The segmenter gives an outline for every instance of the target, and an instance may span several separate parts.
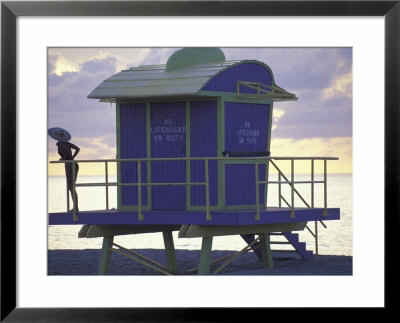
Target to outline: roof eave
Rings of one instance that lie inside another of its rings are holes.
[[[87,97],[90,99],[97,99],[101,102],[110,102],[114,103],[118,101],[137,101],[141,100],[158,99],[156,100],[164,99],[168,100],[173,98],[174,99],[181,99],[197,97],[204,97],[204,95],[197,92],[198,93],[187,93],[163,95],[156,96],[152,95],[146,96],[129,96],[111,97],[89,96]]]

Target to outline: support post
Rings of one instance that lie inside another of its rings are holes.
[[[314,159],[312,159],[311,162],[311,208],[314,208]]]
[[[328,160],[324,159],[324,209],[323,216],[326,217],[327,215],[327,161]]]
[[[260,214],[259,189],[259,166],[258,159],[256,159],[255,164],[255,185],[256,185],[255,189],[256,195],[256,213],[255,220],[258,221],[260,220]]]
[[[67,211],[68,213],[71,209],[70,207],[69,194],[68,181],[66,176],[65,180],[66,178],[66,195],[67,207]]]
[[[319,256],[318,245],[318,221],[315,221],[315,256],[318,261]]]
[[[202,240],[202,244],[200,258],[198,273],[200,275],[205,275],[209,274],[210,268],[211,257],[212,243],[213,237],[211,236],[209,237],[203,237]]]
[[[77,222],[78,220],[76,206],[76,188],[75,184],[76,172],[76,167],[75,169],[76,163],[74,162],[71,163],[72,167],[72,190],[73,208],[73,221]]]
[[[270,235],[267,233],[263,233],[261,234],[260,235],[260,243],[262,259],[263,267],[272,269],[273,267],[273,260],[270,245]]]
[[[283,207],[282,206],[281,202],[282,198],[281,187],[281,174],[278,170],[278,183],[279,181],[278,188],[278,194],[279,204],[279,208]]]
[[[291,159],[291,211],[290,218],[293,219],[294,217],[294,159]]]
[[[139,221],[143,221],[142,206],[142,199],[141,192],[142,194],[141,187],[141,162],[139,159],[137,162],[138,183],[137,187],[138,191],[138,219]]]
[[[108,163],[109,162],[105,161],[105,179],[106,187],[105,185],[106,189],[106,210],[110,209],[109,208],[109,195],[108,178]]]
[[[207,221],[211,221],[210,209],[210,205],[209,198],[210,197],[209,192],[209,170],[208,159],[205,159],[205,181],[206,185],[205,189],[206,193],[205,200],[206,198],[206,219]]]
[[[164,243],[166,255],[167,263],[167,267],[169,271],[173,273],[177,272],[177,267],[176,256],[174,247],[174,243],[172,233],[172,231],[164,231],[163,233],[162,231]]]
[[[103,238],[102,250],[101,253],[100,263],[99,261],[98,275],[108,275],[111,258],[113,242],[114,240],[114,236],[107,236]]]

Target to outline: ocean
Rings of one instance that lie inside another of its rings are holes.
[[[353,251],[352,190],[352,174],[328,174],[328,183],[327,187],[328,199],[328,207],[340,208],[341,219],[337,221],[325,221],[326,228],[318,223],[318,254],[323,255],[335,255],[352,256]],[[102,238],[78,238],[78,233],[82,225],[70,225],[56,226],[50,225],[48,229],[48,250],[69,250],[100,249],[102,245]],[[162,233],[150,233],[115,237],[115,243],[131,249],[164,249]],[[64,176],[49,176],[48,181],[48,212],[62,212],[66,210],[66,181]],[[85,188],[80,186],[77,190],[79,198],[79,207],[81,211],[88,210],[105,209],[105,187],[95,187]],[[240,236],[226,236],[213,238],[213,250],[240,250],[245,247],[245,243]],[[176,249],[199,250],[201,246],[201,238],[178,238],[178,232],[173,232]],[[315,252],[315,240],[309,231],[306,230],[299,232],[300,240],[306,243],[307,249]],[[268,206],[278,206],[278,185],[270,184],[268,188]],[[323,184],[315,184],[315,207],[323,207]],[[296,188],[308,203],[310,203],[311,188],[309,184],[298,184]],[[104,182],[104,176],[78,176],[78,183],[85,183]],[[117,195],[115,187],[109,187],[109,208],[117,208]],[[300,181],[310,179],[310,175],[297,174],[294,179]],[[290,201],[289,185],[285,185],[287,189],[281,188],[286,199]],[[300,207],[305,205],[297,197],[294,204]],[[313,221],[307,224],[313,232],[315,227]],[[322,175],[316,174],[314,180],[322,180]],[[115,176],[109,175],[109,182],[116,181]],[[277,245],[279,249],[290,248],[290,246]],[[275,175],[271,174],[269,180],[276,180]],[[282,238],[274,237],[275,241]]]

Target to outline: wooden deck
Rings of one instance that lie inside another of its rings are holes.
[[[211,221],[206,221],[206,211],[143,211],[143,221],[138,220],[138,213],[134,211],[108,210],[88,211],[77,211],[78,221],[73,221],[73,217],[72,212],[67,212],[49,213],[48,225],[77,225],[87,224],[108,225],[231,225],[235,226],[280,223],[289,223],[309,221],[315,221],[340,220],[340,208],[328,208],[326,216],[324,216],[324,208],[295,208],[294,217],[290,218],[291,208],[283,208],[273,207],[260,210],[260,221],[255,220],[256,210],[224,211],[211,211]]]

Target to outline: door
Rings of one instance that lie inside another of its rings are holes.
[[[186,106],[185,102],[165,102],[151,104],[151,127],[150,131],[151,139],[151,158],[175,158],[186,157]],[[186,185],[173,185],[171,186],[152,186],[152,210],[186,210]],[[181,183],[186,182],[186,163],[183,159],[182,161],[152,161],[151,169],[152,183]]]
[[[247,156],[262,155],[266,156],[266,152],[269,138],[267,138],[269,121],[269,110],[270,106],[267,104],[237,103],[225,102],[225,149],[229,156]],[[226,205],[255,205],[256,201],[255,176],[255,162],[247,160],[241,162],[236,160],[235,162],[231,162],[227,161],[225,167],[225,201]],[[259,181],[265,181],[266,164],[259,164]],[[264,203],[264,196],[265,184],[260,184],[259,189],[260,194],[259,197],[260,203]]]

